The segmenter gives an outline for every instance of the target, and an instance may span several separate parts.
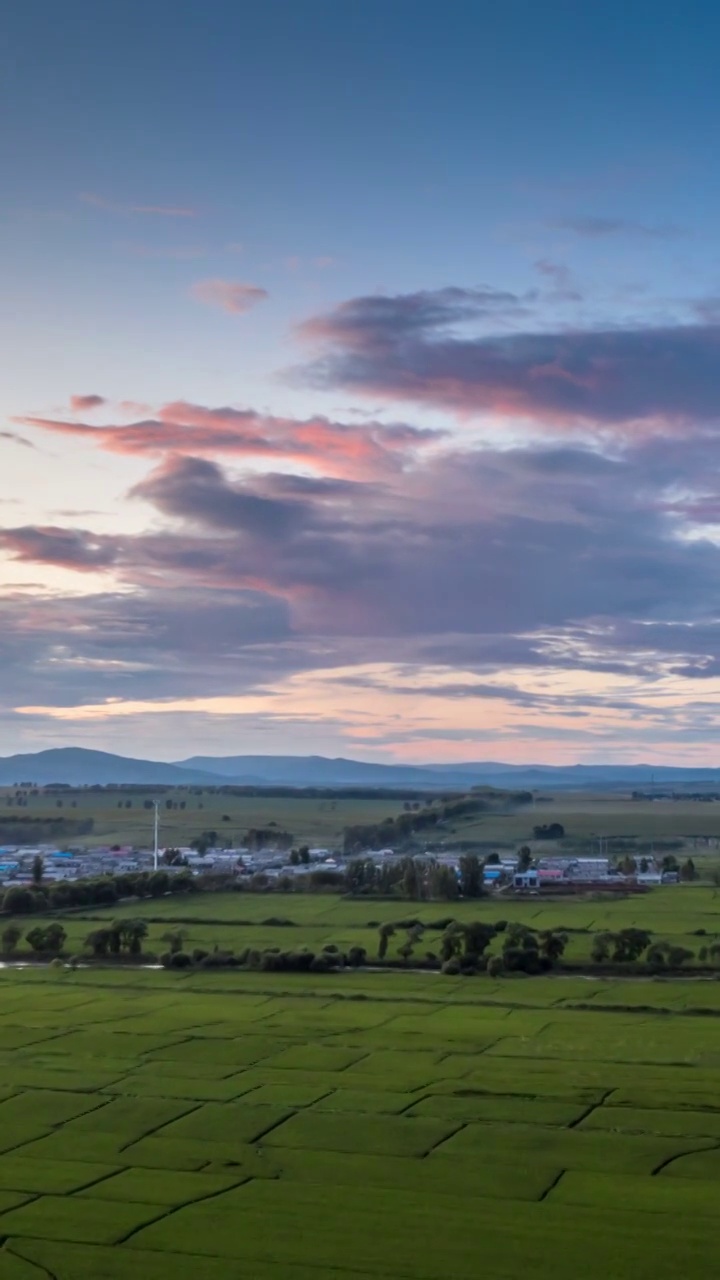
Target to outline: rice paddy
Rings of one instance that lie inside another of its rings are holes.
[[[0,1280],[123,1280],[127,1277],[224,1280],[468,1279],[486,1271],[503,1280],[532,1277],[645,1278],[705,1277],[714,1271],[716,1210],[720,1179],[720,983],[444,979],[432,974],[356,973],[328,976],[38,969],[0,972]]]

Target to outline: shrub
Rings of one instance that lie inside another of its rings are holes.
[[[328,972],[333,968],[330,957],[327,953],[322,953],[313,957],[310,967],[311,972]]]
[[[489,958],[486,971],[489,977],[496,978],[502,976],[505,970],[505,967],[502,956],[498,955],[494,955]]]
[[[295,927],[295,922],[286,918],[273,916],[266,919],[261,922],[263,926],[270,927]]]
[[[496,922],[494,926],[496,933],[502,933],[506,931],[508,924],[507,920],[501,920]]]
[[[444,962],[441,968],[441,973],[452,976],[458,976],[461,972],[461,967],[459,959],[454,957]]]
[[[367,953],[365,948],[361,946],[355,945],[350,948],[346,957],[346,962],[352,967],[356,968],[365,964],[367,957]]]
[[[201,948],[194,948],[192,952],[192,957],[193,963],[198,964],[204,960],[210,953],[206,950]]]
[[[192,965],[192,957],[185,952],[181,951],[177,951],[171,954],[171,968],[186,968]]]

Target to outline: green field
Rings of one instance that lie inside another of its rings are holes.
[[[433,847],[451,846],[459,840],[476,844],[480,849],[509,848],[531,841],[533,824],[559,821],[566,829],[566,848],[597,852],[599,835],[610,840],[609,853],[622,852],[623,844],[646,846],[654,841],[681,840],[687,853],[717,855],[720,838],[720,804],[687,800],[635,802],[623,794],[558,793],[548,796],[547,802],[488,812],[480,817],[469,817],[431,833],[429,840]],[[332,848],[341,847],[344,828],[349,825],[376,824],[403,811],[403,800],[389,796],[370,799],[326,798],[294,796],[242,796],[205,791],[199,795],[192,789],[171,790],[160,796],[161,838],[162,845],[186,844],[206,830],[216,830],[223,841],[239,845],[248,829],[274,824],[292,833],[295,843]],[[150,846],[152,839],[152,813],[143,807],[149,793],[131,790],[97,792],[80,789],[58,794],[44,792],[27,796],[27,806],[17,807],[13,788],[0,788],[0,824],[26,818],[43,820],[64,817],[71,822],[93,819],[93,833],[68,838],[70,845],[90,845],[101,842]],[[28,823],[27,840],[33,842],[32,823]],[[168,802],[187,806],[167,808]]]
[[[126,1277],[225,1280],[473,1280],[484,1271],[501,1279],[574,1280],[579,1271],[591,1280],[699,1280],[713,1273],[720,1174],[720,983],[456,979],[427,974],[351,972],[325,976],[50,969],[0,970],[0,1280],[122,1280]],[[336,933],[358,904],[303,899],[316,929],[331,915]],[[656,916],[671,916],[670,897],[658,896]]]
[[[297,844],[308,843],[324,847],[341,845],[343,829],[350,824],[374,824],[402,812],[403,802],[394,798],[350,799],[253,796],[241,796],[204,791],[201,795],[185,790],[169,790],[163,795],[159,787],[160,815],[160,838],[163,846],[185,845],[206,830],[216,830],[223,841],[239,845],[248,829],[268,826],[273,821],[280,830],[291,832]],[[26,818],[43,820],[64,817],[70,822],[93,819],[93,833],[70,838],[68,843],[74,846],[89,846],[100,843],[133,844],[150,847],[153,839],[153,813],[143,807],[149,793],[131,790],[97,792],[81,789],[56,794],[44,792],[28,796],[27,805],[20,808],[8,803],[15,795],[14,789],[3,787],[0,791],[0,822],[14,822]],[[175,805],[185,803],[184,809],[166,807],[169,800]],[[28,823],[28,843],[32,843],[32,824]]]
[[[57,913],[67,931],[66,954],[79,954],[90,931],[117,919],[142,917],[149,925],[144,949],[157,955],[166,949],[165,935],[176,928],[185,930],[184,948],[191,952],[194,948],[242,951],[244,947],[318,950],[331,942],[344,951],[355,945],[365,947],[370,963],[378,952],[378,923],[416,918],[429,925],[416,953],[437,952],[442,932],[436,925],[451,917],[461,921],[478,920],[492,924],[502,919],[542,929],[563,929],[570,932],[564,960],[572,964],[588,962],[595,933],[633,927],[651,930],[656,940],[666,940],[695,952],[720,940],[720,892],[708,885],[683,884],[658,888],[646,894],[617,899],[605,897],[556,900],[520,899],[507,895],[473,901],[439,902],[379,901],[371,899],[353,899],[325,893],[203,893],[121,903],[108,908],[90,908]],[[391,959],[406,938],[400,928],[388,947]],[[38,921],[35,917],[15,917],[15,921],[25,932]],[[491,944],[489,955],[501,948],[501,935]]]

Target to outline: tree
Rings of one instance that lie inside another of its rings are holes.
[[[593,941],[591,952],[591,958],[596,963],[606,963],[609,959],[612,939],[612,935],[608,932],[604,932],[596,935]]]
[[[492,955],[488,962],[486,971],[489,977],[497,978],[503,974],[505,968],[503,959],[501,955]]]
[[[697,878],[697,871],[693,859],[689,856],[686,861],[682,866],[680,870],[680,876],[683,881],[690,882]]]
[[[532,930],[520,924],[510,924],[504,936],[502,956],[505,969],[509,971],[519,971],[529,973],[538,973],[542,968],[538,939]]]
[[[169,954],[175,954],[182,951],[184,941],[188,935],[187,930],[181,929],[172,930],[167,932],[161,936],[161,941],[168,943]],[[147,931],[145,927],[145,934],[140,935],[144,937]]]
[[[553,967],[564,953],[568,940],[568,936],[565,932],[550,930],[543,930],[539,936],[539,949],[541,957]]]
[[[450,866],[436,864],[431,867],[429,874],[429,889],[431,897],[450,901],[456,899],[459,895],[459,885],[456,873]]]
[[[355,894],[370,890],[374,887],[376,879],[376,871],[375,866],[371,859],[356,858],[350,861],[346,868],[346,881],[349,892]],[[298,863],[301,857],[298,850]]]
[[[391,923],[379,925],[379,930],[378,959],[383,960],[387,953],[389,940],[395,933],[395,926]]]
[[[55,922],[47,926],[36,926],[27,932],[25,936],[33,951],[39,954],[58,954],[62,949],[67,935],[64,927],[57,922]]]
[[[148,887],[151,897],[157,897],[162,896],[169,891],[170,883],[170,877],[166,871],[159,870],[151,873],[148,879]]]
[[[91,948],[93,954],[97,959],[108,956],[111,937],[111,930],[108,928],[100,928],[89,933],[85,940],[85,946]]]
[[[479,959],[485,952],[490,943],[495,936],[495,930],[493,926],[480,922],[467,923],[462,927],[463,943],[463,954],[465,961],[475,965]]]
[[[147,935],[148,927],[144,920],[135,920],[124,921],[124,937],[127,950],[129,954],[136,955],[142,953],[142,941]]]
[[[533,827],[533,835],[536,840],[557,840],[562,839],[565,835],[565,830],[562,824],[555,822],[548,824],[541,824]]]
[[[647,858],[643,856],[640,861],[639,869],[641,874],[646,874],[649,870],[649,863]]]
[[[32,880],[34,885],[38,887],[42,884],[44,872],[44,860],[42,855],[38,854],[33,858],[32,869]]]
[[[652,936],[649,931],[633,928],[626,928],[616,932],[608,932],[598,935],[593,946],[592,955],[594,960],[601,962],[610,959],[615,963],[635,962],[651,944]]]
[[[476,899],[482,897],[484,893],[483,880],[483,865],[477,855],[473,853],[462,854],[459,860],[460,890],[462,898]]]
[[[465,935],[464,928],[457,921],[453,921],[448,924],[443,932],[440,942],[440,949],[441,959],[444,963],[458,956],[462,947]]]
[[[36,901],[35,896],[30,889],[15,886],[7,890],[3,899],[3,910],[10,914],[27,914],[32,912],[36,906]]]
[[[22,927],[10,922],[2,932],[2,944],[3,952],[8,955],[13,955],[22,936]]]
[[[162,860],[165,865],[174,866],[179,866],[186,865],[186,859],[178,848],[166,848],[162,855]]]
[[[402,887],[404,895],[409,898],[414,899],[420,897],[421,887],[421,878],[419,872],[418,866],[413,858],[408,858],[404,861],[402,873]]]
[[[304,845],[299,848],[299,852],[300,862],[304,865],[308,865],[310,862],[310,850],[308,846]]]
[[[525,845],[520,848],[518,853],[517,868],[517,872],[524,872],[528,870],[532,862],[532,853],[530,847]]]
[[[652,969],[678,969],[686,962],[694,958],[694,953],[686,948],[674,945],[665,940],[651,945],[646,954],[646,962]]]

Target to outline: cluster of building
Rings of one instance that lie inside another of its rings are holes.
[[[660,870],[653,860],[642,860],[647,869],[627,875],[619,872],[608,857],[537,856],[529,868],[521,867],[517,856],[502,854],[484,863],[483,876],[486,887],[523,893],[621,888],[629,883],[639,886],[650,886],[679,881],[678,872]],[[100,876],[153,871],[156,864],[153,850],[130,847],[102,846],[84,850],[64,850],[49,845],[13,846],[0,846],[0,883],[28,884],[32,882],[37,857],[43,861],[43,882],[48,883],[96,878]],[[264,875],[270,880],[302,877],[321,868],[343,872],[352,858],[321,848],[310,849],[308,862],[290,862],[288,853],[271,848],[257,851],[241,847],[210,849],[202,853],[190,848],[179,848],[179,864],[169,871],[187,867],[195,874]],[[416,864],[443,864],[460,876],[460,853],[428,853],[415,855]],[[380,866],[408,856],[388,848],[369,852],[363,856]]]
[[[93,879],[101,876],[152,870],[154,865],[153,853],[128,847],[114,848],[103,846],[86,850],[62,850],[53,845],[40,845],[32,846],[0,846],[0,883],[28,884],[33,880],[33,869],[39,856],[43,861],[43,881],[49,883],[71,880]]]
[[[676,871],[661,871],[652,860],[647,860],[647,870],[637,870],[628,875],[618,871],[609,858],[597,857],[548,856],[538,858],[533,866],[524,870],[515,869],[512,874],[512,885],[515,890],[521,892],[537,892],[543,889],[572,889],[578,887],[583,890],[624,888],[630,884],[647,887],[666,883],[677,883],[680,877]]]
[[[48,884],[97,878],[102,876],[154,871],[155,867],[155,851],[146,848],[98,846],[88,849],[62,849],[52,845],[40,844],[32,846],[0,845],[0,883],[29,884],[35,879],[33,873],[38,857],[42,859],[43,867],[42,880]],[[286,874],[304,873],[328,859],[334,867],[337,863],[326,849],[310,849],[311,864],[298,866],[287,864],[287,854],[273,849],[254,851],[239,847],[228,849],[211,849],[202,855],[191,848],[179,848],[181,859],[177,867],[166,867],[161,854],[159,863],[166,871],[188,867],[195,873],[246,873],[265,872],[271,879]]]

